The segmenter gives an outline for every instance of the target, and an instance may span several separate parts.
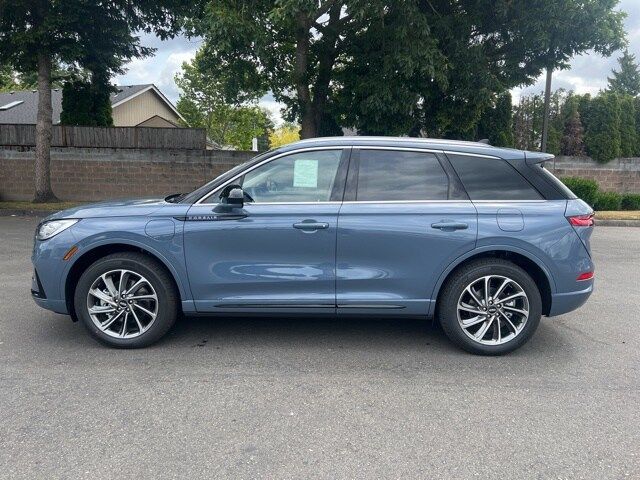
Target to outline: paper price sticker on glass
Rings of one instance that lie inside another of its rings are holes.
[[[294,173],[293,186],[300,188],[318,188],[318,160],[304,159],[296,159],[294,163]]]

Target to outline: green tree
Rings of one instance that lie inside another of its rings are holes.
[[[588,120],[586,128],[585,141],[587,152],[593,159],[599,162],[607,162],[619,156],[621,140],[620,133],[620,103],[617,95],[610,93],[602,93],[589,101],[589,111]]]
[[[512,147],[514,143],[512,102],[512,98],[509,92],[499,95],[495,101],[495,105],[483,112],[478,125],[476,138],[480,139],[488,139],[490,144],[495,146]]]
[[[620,157],[633,157],[636,152],[638,147],[637,144],[638,140],[636,128],[636,119],[635,102],[634,97],[627,95],[620,95],[620,105]]]
[[[152,49],[141,46],[137,31],[156,32],[160,38],[166,38],[176,33],[184,16],[194,5],[186,0],[112,0],[108,2],[89,2],[82,0],[1,0],[0,5],[0,62],[19,66],[23,73],[37,71],[38,105],[36,132],[35,178],[35,202],[55,200],[50,181],[50,152],[52,125],[51,87],[53,66],[58,62],[106,75],[120,71],[123,63],[134,57],[141,57],[152,53]]]
[[[629,52],[626,48],[622,56],[618,58],[620,69],[619,71],[613,70],[613,77],[608,77],[608,90],[617,93],[629,95],[634,97],[640,95],[640,69],[634,55],[629,53]]]
[[[232,147],[244,150],[251,150],[253,138],[268,138],[269,133],[273,128],[273,124],[267,111],[257,106],[257,99],[251,92],[241,96],[240,101],[229,102],[226,93],[228,87],[220,77],[213,79],[202,73],[202,65],[203,53],[199,52],[192,62],[183,64],[181,73],[177,75],[175,80],[181,91],[177,106],[178,110],[190,126],[205,128],[209,138],[224,147]],[[268,141],[262,141],[262,149],[268,148]]]
[[[62,110],[60,118],[61,124],[66,125],[95,126],[113,126],[111,101],[110,94],[116,90],[109,82],[109,78],[104,75],[94,74],[91,80],[81,79],[65,82],[63,89],[62,102]]]
[[[192,25],[192,33],[203,36],[208,75],[213,78],[222,75],[232,76],[237,91],[271,91],[285,105],[287,119],[300,121],[302,138],[318,135],[327,115],[333,117],[334,124],[355,128],[364,133],[397,134],[407,133],[464,138],[473,136],[479,117],[498,94],[522,83],[530,83],[546,68],[562,68],[573,55],[591,49],[604,53],[621,46],[623,14],[615,10],[616,0],[563,0],[550,3],[546,0],[426,0],[392,2],[380,0],[275,0],[269,1],[211,0]]]

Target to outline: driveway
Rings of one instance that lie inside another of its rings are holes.
[[[102,347],[90,339],[81,325],[37,307],[30,298],[30,254],[36,219],[1,217],[0,228],[0,478],[263,478],[268,479],[355,478],[640,478],[640,228],[597,227],[593,241],[597,273],[597,290],[582,310],[554,319],[544,319],[532,341],[515,353],[498,359],[472,356],[452,347],[440,329],[426,322],[401,320],[239,319],[189,319],[179,322],[166,339],[146,350],[120,351]]]

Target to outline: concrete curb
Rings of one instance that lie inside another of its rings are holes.
[[[13,216],[19,216],[42,217],[46,217],[56,212],[47,210],[28,209],[30,210],[24,209],[0,209],[0,217]]]
[[[596,227],[601,226],[624,227],[640,227],[640,220],[626,220],[622,219],[618,220],[610,219],[598,219],[596,215],[595,221]]]

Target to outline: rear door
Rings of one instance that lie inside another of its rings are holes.
[[[401,148],[363,147],[353,150],[344,202],[338,219],[336,296],[339,314],[387,313],[391,315],[428,315],[433,300],[431,296],[438,277],[454,259],[474,248],[477,234],[477,214],[450,165],[442,153],[417,149]]]

